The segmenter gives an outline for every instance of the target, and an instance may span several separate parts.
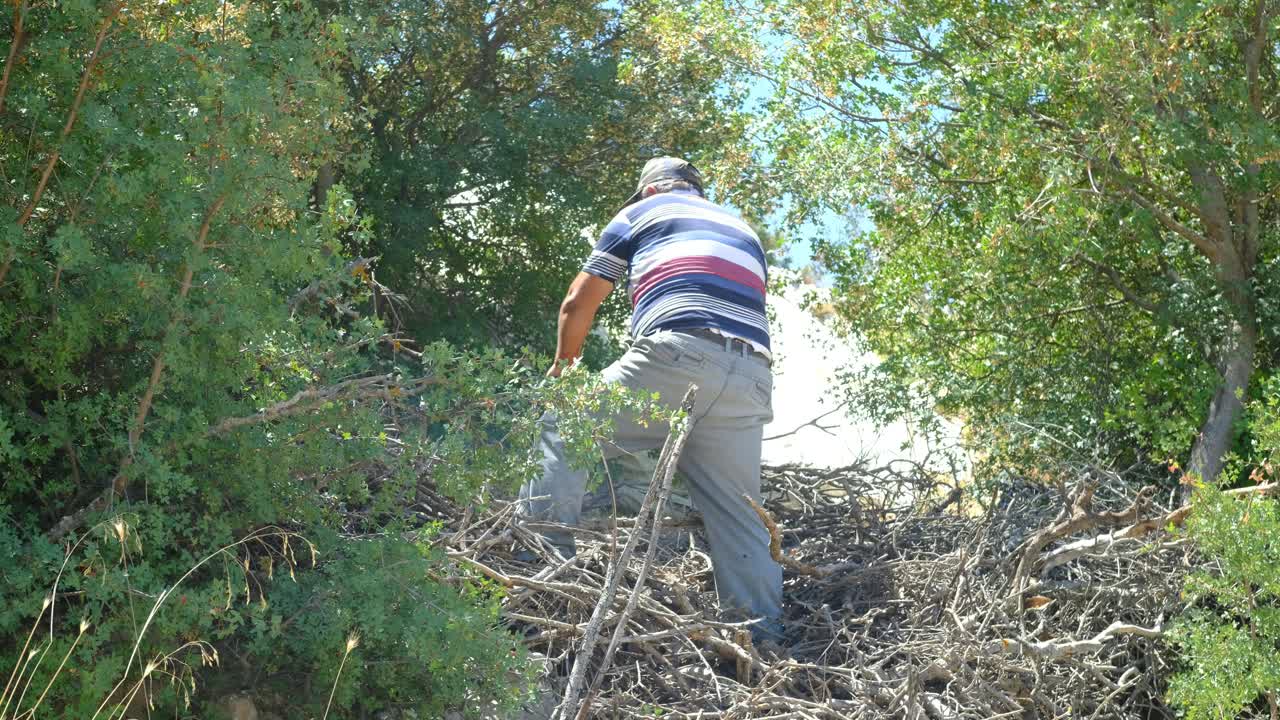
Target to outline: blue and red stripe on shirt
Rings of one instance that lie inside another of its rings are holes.
[[[755,232],[737,216],[692,192],[679,190],[653,195],[620,211],[604,230],[582,270],[615,283],[627,277],[633,308],[631,335],[637,338],[662,330],[710,329],[745,340],[767,353],[770,345],[765,307],[767,272],[764,250]]]

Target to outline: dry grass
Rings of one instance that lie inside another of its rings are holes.
[[[122,718],[140,703],[152,709],[151,688],[158,681],[180,688],[189,703],[197,672],[186,660],[191,655],[199,656],[202,667],[218,664],[218,651],[209,643],[202,640],[188,641],[167,652],[156,654],[144,664],[140,659],[147,634],[165,604],[186,581],[216,559],[226,559],[228,566],[243,570],[246,604],[251,596],[252,575],[248,571],[247,561],[238,554],[253,547],[272,563],[283,562],[292,576],[297,560],[292,548],[299,543],[309,548],[314,565],[314,546],[296,533],[274,527],[266,527],[213,551],[194,564],[174,583],[157,596],[140,626],[136,627],[127,664],[111,691],[104,697],[90,720]],[[67,551],[51,590],[33,621],[23,647],[0,696],[0,720],[29,720],[40,712],[80,641],[92,627],[86,618],[81,620],[74,638],[39,693],[28,706],[27,697],[48,653],[57,643],[60,585],[68,567],[86,541],[97,538],[118,543],[120,552],[119,566],[127,571],[134,553],[142,550],[127,516],[117,516],[101,522],[80,535]],[[228,608],[234,600],[228,586]]]

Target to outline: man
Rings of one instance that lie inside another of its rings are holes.
[[[757,639],[780,640],[781,570],[769,552],[769,533],[742,495],[759,501],[762,428],[772,418],[769,338],[765,307],[766,262],[759,238],[742,220],[704,198],[702,176],[693,165],[679,158],[663,157],[650,160],[644,167],[636,192],[604,230],[583,268],[571,284],[560,309],[556,360],[547,375],[554,377],[577,358],[601,303],[618,281],[627,281],[633,306],[631,348],[602,374],[606,381],[657,393],[668,404],[678,403],[691,383],[698,386],[692,429],[678,467],[690,483],[690,497],[703,516],[714,567],[715,585],[723,607],[745,610],[761,621],[752,626]],[[543,417],[541,477],[522,488],[526,516],[573,526],[579,521],[587,474],[569,466],[553,413]],[[607,454],[631,453],[659,447],[669,429],[641,425],[625,414],[615,418],[616,433]],[[546,536],[566,558],[575,554],[572,534],[552,532]]]

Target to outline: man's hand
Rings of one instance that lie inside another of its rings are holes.
[[[560,377],[564,369],[572,364],[572,360],[567,360],[555,359],[546,374],[546,377],[551,378],[556,378]]]
[[[571,284],[562,303],[559,314],[556,358],[546,377],[559,377],[563,369],[574,362],[581,352],[582,346],[593,322],[598,308],[613,287],[613,282],[581,271]]]

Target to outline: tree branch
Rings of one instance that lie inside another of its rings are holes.
[[[788,432],[762,438],[762,441],[766,441],[775,440],[795,434],[806,427],[812,426],[828,434],[832,434],[831,429],[838,426],[834,425],[824,425],[820,424],[823,419],[841,410],[847,405],[847,401],[841,403],[834,408],[808,421]]]
[[[393,389],[405,394],[412,393],[424,387],[442,382],[436,378],[422,378],[406,384],[392,383],[393,376],[388,374],[350,380],[326,387],[299,391],[290,398],[267,407],[252,415],[227,418],[212,426],[206,431],[205,436],[218,436],[246,426],[269,422],[280,418],[304,413],[317,409],[326,403],[344,397],[362,394],[362,391],[373,390],[371,394],[391,397]]]
[[[835,112],[847,120],[868,125],[882,125],[902,122],[902,119],[885,116],[873,116],[856,113],[841,105],[834,102],[818,93],[808,91],[797,84],[787,84],[788,88],[804,97],[817,103]],[[776,86],[782,86],[783,82],[767,72],[738,61],[728,56],[721,56],[720,60],[743,71],[772,83]]]
[[[1176,233],[1189,241],[1206,257],[1215,263],[1220,261],[1221,255],[1221,250],[1215,242],[1205,235],[1197,232],[1180,222],[1131,186],[1126,185],[1123,190],[1129,198],[1152,214],[1164,227]]]
[[[1013,654],[1031,657],[1042,660],[1063,660],[1099,652],[1107,641],[1122,635],[1132,635],[1152,639],[1164,637],[1164,630],[1162,625],[1151,628],[1116,621],[1093,637],[1088,639],[1072,641],[1049,640],[1037,642],[1021,638],[996,640],[989,644],[987,650],[992,655]]]
[[[14,9],[14,30],[12,43],[4,66],[3,73],[0,77],[0,113],[3,113],[6,98],[12,69],[18,53],[25,39],[23,27],[28,9],[28,0],[22,0]]]
[[[1250,107],[1259,119],[1266,119],[1260,73],[1263,51],[1267,46],[1268,0],[1257,0],[1253,32],[1244,49],[1247,83]],[[1256,180],[1261,171],[1260,161],[1255,159],[1246,164],[1245,172],[1250,181],[1248,188],[1242,193],[1241,202],[1244,228],[1239,247],[1242,260],[1246,267],[1252,267],[1256,262],[1260,238],[1260,224]]]
[[[18,227],[25,227],[39,203],[59,157],[61,148],[74,126],[93,71],[100,56],[101,48],[110,28],[121,8],[120,3],[113,3],[101,25],[97,34],[94,47],[83,71],[79,86],[58,141],[46,162],[39,181],[28,203],[17,221]],[[3,283],[17,252],[17,246],[11,247],[4,261],[0,266],[0,283]],[[5,76],[7,83],[9,65],[6,65]]]
[[[191,287],[194,273],[194,266],[190,262],[186,265],[173,316],[161,338],[148,381],[128,433],[128,445],[129,453],[123,460],[111,484],[111,491],[116,495],[123,495],[128,486],[127,469],[133,461],[133,453],[142,433],[157,390],[159,386],[166,366],[164,356],[165,346],[184,316],[184,306]],[[207,210],[193,243],[196,253],[203,252],[207,244],[207,240],[213,218],[222,207],[226,199],[225,194],[218,197]]]
[[[1116,269],[1108,265],[1097,262],[1083,255],[1077,255],[1079,260],[1097,271],[1107,278],[1126,300],[1138,307],[1154,315],[1158,315],[1160,310],[1159,306],[1141,297],[1125,282]]]

